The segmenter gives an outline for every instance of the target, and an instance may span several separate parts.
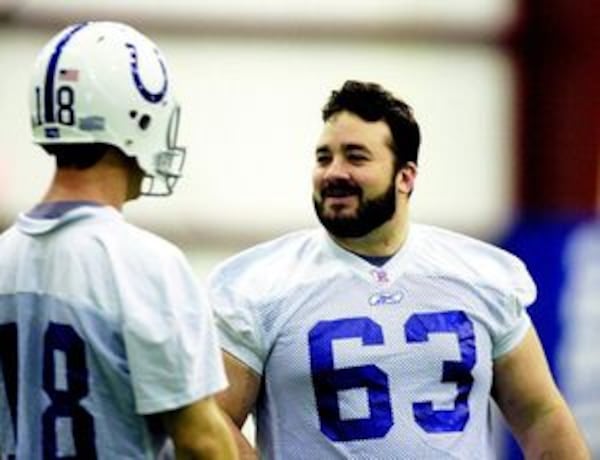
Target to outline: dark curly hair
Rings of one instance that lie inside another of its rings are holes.
[[[348,111],[368,122],[385,121],[389,127],[392,135],[392,143],[391,147],[394,153],[396,161],[396,169],[411,161],[417,164],[418,160],[418,151],[421,139],[419,126],[413,116],[412,108],[403,101],[395,97],[380,85],[376,83],[347,80],[340,90],[333,90],[322,110],[323,121],[327,121],[333,115],[342,111]]]

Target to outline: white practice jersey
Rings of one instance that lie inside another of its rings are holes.
[[[21,459],[155,459],[167,439],[163,428],[146,415],[181,407],[223,389],[226,383],[211,312],[182,253],[170,243],[127,223],[115,209],[91,204],[66,202],[39,206],[31,213],[21,215],[16,224],[0,236],[0,454]]]
[[[535,286],[521,260],[491,245],[442,229],[412,223],[407,240],[401,251],[379,268],[336,245],[322,229],[297,232],[250,249],[221,264],[210,277],[209,296],[215,310],[223,348],[261,376],[263,384],[256,409],[257,443],[262,459],[391,459],[422,460],[494,458],[490,427],[490,394],[493,360],[519,345],[531,324],[525,309],[536,298]]]

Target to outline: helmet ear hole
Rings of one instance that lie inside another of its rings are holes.
[[[145,115],[142,115],[138,123],[140,129],[145,130],[148,128],[151,122],[151,117],[147,114],[143,114]]]

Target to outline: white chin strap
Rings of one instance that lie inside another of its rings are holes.
[[[170,177],[145,175],[142,181],[140,194],[144,196],[168,196],[173,193],[175,185],[181,176],[172,176]]]
[[[185,148],[179,147],[174,148],[157,154],[154,159],[154,168],[155,174],[146,174],[142,182],[141,191],[141,195],[148,196],[166,196],[171,195],[177,182],[181,177],[181,171],[183,170],[186,154]]]

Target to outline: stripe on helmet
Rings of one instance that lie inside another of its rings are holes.
[[[54,86],[57,64],[64,47],[73,36],[76,33],[89,24],[87,23],[83,23],[75,26],[65,33],[65,34],[59,41],[49,61],[46,76],[44,92],[45,114],[45,120],[47,123],[51,123],[55,122],[54,97]]]
[[[157,50],[154,51],[162,71],[163,79],[163,84],[161,89],[157,92],[153,93],[146,88],[140,76],[138,64],[138,56],[136,46],[128,42],[126,46],[129,50],[131,59],[130,62],[130,68],[134,83],[138,91],[143,98],[149,102],[155,104],[161,102],[166,94],[168,87],[168,79],[166,67]]]

